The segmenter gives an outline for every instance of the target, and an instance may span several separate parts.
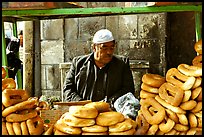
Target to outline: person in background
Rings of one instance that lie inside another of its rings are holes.
[[[108,102],[112,106],[115,100],[121,96],[129,92],[134,93],[135,89],[134,88],[134,83],[132,73],[130,69],[129,62],[129,58],[123,56],[115,55],[114,51],[116,47],[116,43],[112,34],[108,29],[101,29],[94,34],[92,48],[93,52],[87,55],[83,55],[79,56],[73,58],[71,67],[66,76],[65,81],[63,87],[63,91],[64,95],[63,96],[64,102],[77,101],[87,100],[96,101],[103,101]]]

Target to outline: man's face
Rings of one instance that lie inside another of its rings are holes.
[[[108,63],[112,60],[112,57],[114,52],[115,46],[115,42],[113,41],[109,42],[99,44],[95,44],[93,48],[94,53],[94,57],[95,61],[96,61],[101,64],[105,64],[104,65]]]

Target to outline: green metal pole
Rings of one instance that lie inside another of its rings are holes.
[[[17,76],[17,79],[18,89],[22,89],[22,77],[20,69],[19,69],[16,76]],[[17,30],[17,23],[16,20],[13,24],[13,33],[15,37],[18,37]],[[17,55],[19,59],[19,51],[17,54]]]
[[[2,65],[5,69],[7,73],[6,78],[8,78],[8,72],[7,67],[6,67],[8,63],[7,62],[6,48],[5,34],[4,27],[4,23],[2,20]]]
[[[201,19],[200,21],[201,17],[201,13],[199,12],[195,12],[195,24],[196,38],[196,42],[201,39],[202,34],[201,33],[201,27],[202,23],[201,25]]]

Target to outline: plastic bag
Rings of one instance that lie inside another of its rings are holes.
[[[119,112],[122,113],[124,115],[133,119],[135,119],[137,115],[140,108],[140,103],[138,99],[136,98],[135,97],[131,92],[128,92],[128,93],[118,98],[114,103],[114,107],[118,113]]]

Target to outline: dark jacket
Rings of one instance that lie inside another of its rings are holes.
[[[64,95],[64,102],[71,101],[87,100],[98,101],[103,100],[106,96],[107,98],[107,102],[113,102],[119,97],[127,93],[127,92],[131,92],[134,94],[135,88],[134,90],[134,85],[132,73],[130,69],[129,63],[129,59],[121,56],[115,55],[113,57],[112,61],[110,62],[101,70],[95,65],[94,60],[93,53],[90,54],[81,56],[80,56],[73,58],[72,64],[69,71],[66,76],[63,89]]]

